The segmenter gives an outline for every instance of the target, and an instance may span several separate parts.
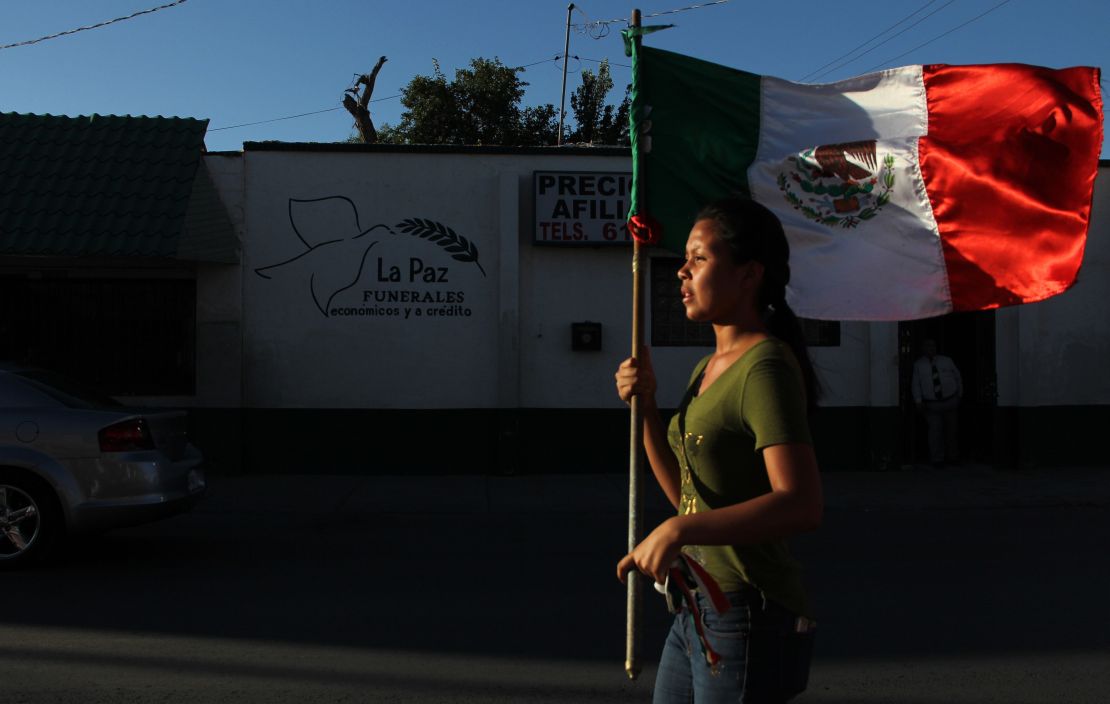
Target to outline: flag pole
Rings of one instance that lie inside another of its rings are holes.
[[[628,534],[628,552],[632,551],[639,542],[642,534],[642,503],[641,480],[643,476],[643,432],[642,409],[639,397],[635,395],[630,398],[630,450]],[[629,678],[635,680],[640,673],[639,648],[641,615],[642,575],[636,570],[631,570],[627,580],[626,625],[626,656],[625,669]],[[643,341],[643,247],[638,239],[633,239],[632,278],[632,358],[640,359]],[[646,214],[644,196],[643,177],[637,179],[638,189],[636,194],[638,201],[640,214]],[[641,13],[639,9],[633,9],[629,26],[637,30],[641,25]],[[637,34],[632,38],[638,47],[641,40]],[[636,159],[642,169],[643,159]]]

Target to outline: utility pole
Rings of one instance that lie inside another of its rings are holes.
[[[561,100],[557,140],[557,146],[562,145],[565,113],[566,89],[567,66],[569,49],[569,43],[572,13],[575,7],[574,3],[570,3],[567,8],[567,19],[566,34],[563,61]]]

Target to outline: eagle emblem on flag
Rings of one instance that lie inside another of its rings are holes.
[[[894,156],[887,153],[879,162],[876,140],[818,146],[787,157],[784,170],[779,173],[777,183],[790,205],[808,218],[829,227],[855,228],[863,221],[873,219],[890,200],[895,181]]]

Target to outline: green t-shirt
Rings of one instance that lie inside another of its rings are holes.
[[[709,358],[702,359],[693,372],[689,390],[668,428],[668,440],[681,468],[680,514],[696,513],[739,503],[772,491],[761,450],[772,445],[788,443],[811,443],[801,370],[788,345],[772,337],[753,346],[720,375],[700,396],[696,389]],[[809,615],[799,564],[791,557],[785,539],[756,544],[716,546],[688,546],[683,550],[704,564],[725,591],[735,591],[745,582],[759,589],[766,597],[801,615]]]

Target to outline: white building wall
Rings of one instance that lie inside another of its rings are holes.
[[[626,248],[585,249],[542,246],[524,243],[521,248],[521,406],[534,408],[607,407],[616,401],[613,384],[614,360],[630,348],[631,281],[630,268],[630,250]],[[593,321],[601,323],[603,351],[599,352],[571,352],[571,322]]]
[[[496,406],[498,394],[500,172],[482,159],[465,161],[428,154],[313,153],[278,151],[246,152],[247,232],[243,269],[245,403],[251,408],[484,408]],[[406,232],[400,225],[419,219],[419,229]],[[455,260],[461,249],[475,261]]]
[[[199,263],[197,267],[196,350],[197,386],[195,404],[210,407],[234,408],[242,405],[242,284],[243,268],[237,265]],[[243,242],[245,228],[245,200],[242,157],[238,155],[206,155],[205,163],[228,214],[235,235]]]
[[[869,405],[873,407],[897,407],[899,403],[899,368],[898,323],[893,323],[870,323],[869,350]]]
[[[630,247],[539,246],[533,243],[532,171],[630,171],[627,157],[570,155],[272,151],[250,150],[240,158],[208,156],[210,170],[244,244],[242,269],[204,266],[198,273],[198,405],[278,408],[618,408],[611,375],[630,348]],[[1104,311],[1110,288],[1110,184],[1105,166],[1097,188],[1094,217],[1079,284],[1055,300],[997,311],[999,402],[1003,407],[1110,403],[1110,375],[1091,375],[1110,354],[1110,317]],[[840,346],[810,350],[825,390],[820,404],[837,407],[895,407],[899,404],[897,323],[843,323]],[[677,405],[691,368],[708,348],[654,349],[662,407]],[[429,240],[397,232],[396,225],[412,217],[443,224],[476,248],[478,263],[453,260],[450,252]],[[461,303],[375,304],[398,310],[396,315],[368,316],[332,315],[330,308],[367,308],[367,292],[461,297]],[[569,326],[576,321],[601,322],[604,331],[602,352],[572,352]],[[414,318],[414,310],[460,306],[471,314]],[[379,281],[396,267],[401,281]],[[429,269],[439,281],[423,280]]]
[[[836,347],[815,347],[810,349],[810,355],[821,385],[820,405],[840,407],[885,407],[898,405],[898,356],[897,323],[842,322],[840,334],[840,345]]]
[[[519,258],[519,406],[526,408],[605,408],[617,402],[611,377],[620,354],[630,346],[631,247],[624,246],[586,247],[534,244],[535,217],[533,191],[533,171],[601,171],[624,172],[631,170],[630,160],[622,157],[590,157],[555,155],[548,157],[503,157],[503,165],[516,174],[519,212],[517,239]],[[596,321],[602,324],[602,352],[571,351],[571,322]]]
[[[270,151],[245,152],[245,229],[242,279],[244,404],[264,408],[619,408],[611,375],[630,348],[631,247],[541,246],[533,243],[533,171],[629,171],[627,157],[565,155],[443,154]],[[334,315],[332,309],[365,308],[367,292],[409,291],[419,296],[461,292],[468,316],[415,319],[415,305],[399,307],[395,315],[365,316]],[[476,246],[481,266],[453,260],[448,252],[424,239],[396,234],[395,225],[413,216],[444,224]],[[673,348],[655,352],[664,405],[677,404],[691,367],[707,349]],[[603,325],[602,352],[571,351],[571,322],[596,321]],[[414,260],[443,271],[446,281],[408,280]],[[382,281],[396,265],[402,281]],[[406,320],[404,307],[414,310]]]
[[[996,340],[1000,406],[1030,407],[1072,405],[1101,405],[1110,403],[1110,374],[1100,372],[1110,358],[1110,313],[1106,304],[1110,299],[1110,167],[1101,166],[1096,184],[1092,218],[1082,267],[1076,284],[1067,292],[1045,301],[999,310],[996,317],[997,331]]]

